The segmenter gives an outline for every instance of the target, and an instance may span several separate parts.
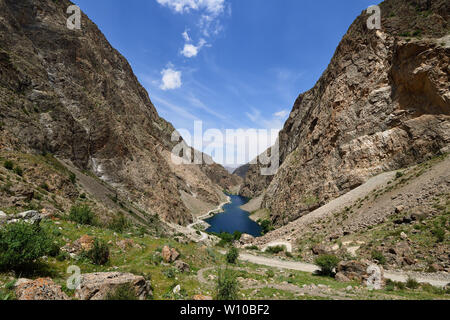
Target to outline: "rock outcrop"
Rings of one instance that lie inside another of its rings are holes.
[[[81,279],[80,288],[76,290],[75,297],[80,300],[105,300],[110,294],[114,294],[114,291],[123,286],[127,285],[134,289],[137,299],[144,300],[152,295],[151,285],[149,281],[145,280],[145,278],[141,276],[137,276],[129,273],[113,272],[105,272],[103,273],[94,273],[81,275]]]
[[[57,285],[49,278],[40,278],[33,280],[22,278],[16,281],[15,288],[15,293],[18,300],[70,300],[68,296],[61,290],[61,286]]]
[[[194,183],[173,170],[169,154],[177,143],[170,140],[174,127],[159,116],[146,91],[139,83],[126,59],[110,45],[96,25],[83,14],[81,30],[70,30],[65,26],[69,15],[65,12],[72,3],[67,0],[56,1],[48,0],[1,0],[0,8],[0,150],[11,150],[27,153],[51,153],[74,164],[78,168],[91,171],[102,180],[117,189],[121,197],[137,203],[140,207],[153,214],[157,214],[166,221],[184,224],[192,221],[191,213],[181,198],[180,192],[195,194],[198,200],[217,206],[221,201],[222,190],[235,182],[236,178],[230,175],[219,164],[193,169],[197,178]]]
[[[314,88],[300,95],[296,101],[289,118],[279,136],[280,160],[281,166],[276,175],[267,177],[259,174],[259,166],[253,164],[249,168],[241,193],[246,196],[254,197],[265,192],[262,206],[271,212],[271,219],[276,226],[284,225],[304,215],[360,185],[376,174],[386,171],[399,169],[425,160],[434,155],[450,151],[450,66],[450,41],[445,37],[449,24],[449,12],[448,1],[442,0],[430,1],[430,6],[423,7],[422,1],[388,0],[381,4],[382,30],[368,30],[366,23],[369,16],[364,13],[353,23],[339,45],[330,64]]]

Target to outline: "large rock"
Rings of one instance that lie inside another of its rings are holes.
[[[254,237],[248,234],[244,233],[245,234],[242,234],[239,241],[241,245],[243,245],[251,243],[254,239]]]
[[[174,248],[171,248],[167,245],[163,247],[161,254],[164,262],[169,263],[175,262],[179,257],[180,255],[178,251]]]
[[[373,266],[374,264],[367,260],[356,261],[355,259],[351,261],[341,261],[336,268],[337,272],[336,277],[335,277],[337,281],[345,282],[352,281],[357,281],[365,283],[371,275],[368,271],[369,266]],[[382,266],[377,266],[381,272],[381,280],[382,284],[384,281],[384,272]]]
[[[134,275],[130,273],[112,272],[105,272],[101,273],[82,274],[81,279],[80,288],[76,290],[76,297],[81,300],[105,300],[109,294],[112,294],[118,288],[124,285],[130,285],[135,291],[136,295],[140,300],[144,300],[148,297],[152,295],[151,286],[150,282],[141,276]]]
[[[179,271],[183,273],[187,273],[190,272],[190,266],[186,263],[180,260],[176,261],[175,261],[174,265]]]
[[[55,284],[52,279],[48,278],[41,278],[34,280],[26,279],[22,278],[17,281],[15,287],[15,293],[18,300],[69,300],[69,297],[61,290],[61,286]]]
[[[94,244],[95,240],[92,236],[87,235],[83,235],[83,236],[76,240],[72,243],[68,243],[63,247],[60,249],[70,254],[72,258],[73,257],[74,257],[81,254],[82,252],[86,252],[92,249]]]

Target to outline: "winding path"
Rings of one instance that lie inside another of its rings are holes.
[[[239,260],[265,266],[283,269],[286,269],[300,271],[311,273],[320,270],[316,265],[302,262],[290,261],[285,261],[275,258],[273,258],[258,256],[246,253],[240,253]],[[420,283],[428,283],[437,287],[443,287],[450,283],[450,275],[447,275],[440,277],[436,275],[427,275],[403,272],[399,271],[388,271],[384,270],[384,278],[400,282],[406,282],[409,276],[413,277],[415,279]],[[223,254],[225,252],[219,251]]]
[[[194,222],[186,227],[194,232],[199,231],[195,229],[194,230],[194,226],[201,223],[206,223],[203,219],[209,218],[212,214],[222,210],[223,206],[231,202],[231,198],[227,195],[227,201],[226,201],[222,203],[215,209],[211,210],[207,213],[201,216],[197,217],[196,216],[195,222]],[[201,237],[198,241],[198,242],[202,242],[208,239],[208,235],[204,232],[200,231],[201,235]]]

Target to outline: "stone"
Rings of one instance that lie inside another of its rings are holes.
[[[48,278],[40,278],[33,280],[21,278],[16,282],[15,287],[15,293],[18,300],[70,300],[68,296],[61,290],[61,286],[55,284],[52,279]]]
[[[170,253],[171,251],[171,262],[175,262],[180,256],[180,254],[175,248],[171,248]]]
[[[405,234],[407,233],[401,232],[400,237],[404,240],[405,240],[409,237]]]
[[[364,282],[371,275],[367,273],[369,266],[374,265],[370,261],[364,260],[358,261],[353,260],[349,261],[342,261],[338,264],[337,268],[337,275],[342,282],[348,282],[342,280],[348,279],[351,281],[357,281]],[[377,266],[380,268],[382,281],[383,281],[384,273],[382,266]]]
[[[135,245],[133,240],[131,239],[126,239],[118,241],[117,240],[116,244],[120,249],[125,250],[131,248],[133,248]]]
[[[251,243],[254,239],[254,237],[248,234],[244,233],[241,236],[239,241],[241,245],[243,245]]]
[[[125,285],[130,285],[135,290],[136,296],[139,300],[144,300],[151,296],[152,294],[150,281],[147,281],[144,277],[135,275],[130,273],[114,272],[97,272],[99,273],[82,274],[81,279],[80,288],[76,290],[75,296],[80,300],[105,300],[109,294],[112,294],[118,287]]]
[[[318,245],[314,245],[311,250],[316,255],[328,254],[330,253],[327,247],[323,244],[316,244]]]
[[[162,257],[164,262],[169,263],[171,262],[171,252],[169,246],[167,246],[167,245],[163,247],[162,252],[161,251]]]
[[[335,276],[335,280],[339,282],[350,282],[352,281],[341,272],[337,272]]]
[[[190,271],[190,266],[186,263],[180,260],[176,261],[175,261],[174,265],[180,272],[185,273],[189,273]]]

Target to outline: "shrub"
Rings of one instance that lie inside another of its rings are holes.
[[[87,205],[82,205],[84,206],[73,206],[70,211],[69,218],[69,220],[73,221],[80,224],[89,225],[94,225],[94,214],[91,210]]]
[[[412,289],[416,289],[421,285],[413,278],[409,277],[407,280],[406,285],[407,288]]]
[[[8,170],[13,170],[14,167],[14,163],[12,161],[8,160],[7,160],[5,161],[4,162],[4,167]]]
[[[69,180],[74,184],[76,183],[76,175],[74,173],[70,172],[69,176]]]
[[[277,254],[286,250],[286,247],[284,246],[271,246],[273,247],[268,247],[265,251],[265,252],[273,254]]]
[[[0,269],[20,269],[32,263],[37,259],[49,253],[52,244],[52,240],[48,233],[39,227],[23,222],[14,223],[6,225],[3,229],[0,229]]]
[[[437,242],[443,242],[445,239],[445,230],[442,228],[438,228],[440,227],[436,228],[432,231],[432,232],[435,237]]]
[[[230,234],[225,232],[223,232],[219,234],[217,233],[215,233],[213,234],[221,239],[219,243],[218,242],[218,246],[223,247],[224,247],[233,243],[234,239],[233,235]]]
[[[168,268],[170,269],[163,270],[163,272],[162,272],[168,279],[172,279],[175,278],[175,273],[176,273],[174,269],[172,268]]]
[[[21,167],[17,166],[14,168],[14,173],[15,173],[20,176],[23,176],[23,171]]]
[[[231,247],[226,256],[226,258],[227,262],[231,264],[235,264],[236,263],[239,256],[239,252],[237,248],[233,247]]]
[[[265,234],[275,229],[273,228],[272,224],[273,223],[269,220],[264,220],[260,222],[260,225],[262,229],[262,233]]]
[[[128,284],[122,284],[115,289],[106,296],[106,300],[113,300],[118,301],[123,300],[127,301],[138,300],[136,292],[132,285]]]
[[[122,233],[131,226],[127,218],[121,213],[114,217],[113,220],[109,223],[108,228],[119,233]]]
[[[399,179],[404,176],[404,173],[400,171],[396,172],[396,174],[395,179]]]
[[[380,251],[374,250],[371,254],[373,260],[377,260],[380,264],[384,265],[386,263],[386,259],[385,257]]]
[[[233,238],[235,241],[240,240],[241,236],[242,236],[242,232],[236,231],[233,233]]]
[[[57,257],[60,253],[60,247],[56,242],[52,242],[50,245],[48,255],[51,257]]]
[[[273,278],[274,276],[275,275],[273,270],[269,269],[268,271],[267,269],[266,276],[269,278]]]
[[[254,245],[247,247],[246,248],[246,249],[255,251],[259,251],[259,250],[258,246]]]
[[[398,281],[400,282],[395,282],[395,287],[396,287],[400,290],[404,290],[406,288],[405,283]]]
[[[219,270],[218,274],[216,290],[216,300],[238,300],[238,282],[235,274],[229,268],[224,270]]]
[[[90,259],[93,264],[100,265],[105,265],[109,260],[109,248],[107,244],[103,240],[95,239],[92,249],[85,253],[84,255],[89,259]]]
[[[315,259],[315,264],[321,268],[321,272],[319,272],[323,275],[329,276],[333,276],[334,269],[336,268],[339,262],[339,258],[333,255],[321,255]]]

